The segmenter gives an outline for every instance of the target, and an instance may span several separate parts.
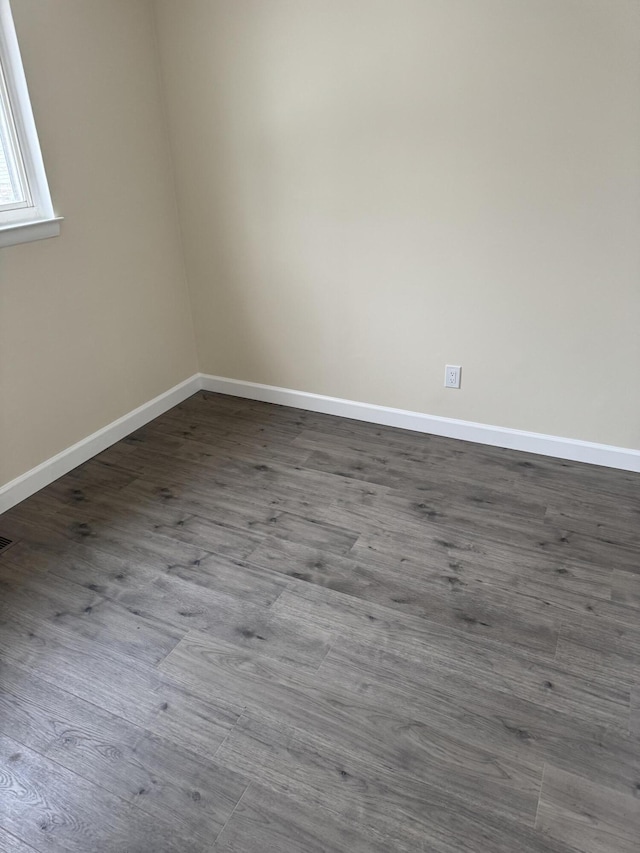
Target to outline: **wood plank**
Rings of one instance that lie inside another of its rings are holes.
[[[604,726],[600,715],[590,711],[589,692],[596,689],[587,682],[571,704],[563,697],[558,701],[547,701],[555,692],[566,693],[561,681],[548,682],[550,672],[544,670],[531,680],[531,688],[526,692],[519,688],[516,673],[510,675],[503,656],[479,651],[467,661],[455,648],[434,649],[427,659],[406,655],[352,641],[336,643],[317,674],[338,693],[347,691],[381,709],[393,708],[400,704],[406,714],[433,724],[437,720],[453,735],[494,751],[524,760],[550,761],[626,793],[635,792],[640,771],[640,743],[628,736],[624,721],[625,703],[620,701],[618,725]],[[537,668],[535,661],[522,660],[522,672]]]
[[[126,488],[127,493],[136,493],[142,501],[150,503],[169,502],[187,519],[192,518],[207,519],[225,527],[246,531],[253,536],[274,535],[284,539],[296,537],[303,542],[316,541],[319,546],[338,553],[347,553],[358,538],[360,528],[347,526],[348,519],[346,512],[342,518],[329,510],[329,503],[334,500],[333,493],[322,483],[312,482],[308,484],[300,482],[296,492],[261,490],[254,491],[236,481],[220,488],[208,490],[201,485],[197,487],[174,484],[169,488],[138,480]],[[366,487],[360,487],[338,496],[343,506],[354,504],[372,505],[372,498],[377,493]],[[324,493],[318,490],[324,485]]]
[[[321,803],[299,795],[295,791],[277,792],[252,784],[238,806],[231,819],[221,834],[215,846],[216,853],[263,853],[266,849],[284,853],[384,853],[391,849],[403,853],[418,849],[414,845],[418,843],[415,836],[410,839],[409,844],[400,842],[399,833],[391,839],[378,836],[364,822],[345,821],[331,811],[324,808]]]
[[[247,786],[247,782],[237,774],[212,761],[212,757],[224,737],[210,743],[207,752],[195,752],[132,724],[35,677],[25,678],[25,673],[5,665],[2,669],[2,689],[0,693],[0,730],[59,765],[130,803],[134,803],[147,814],[163,819],[170,816],[173,823],[181,825],[184,837],[199,836],[204,846],[220,832]]]
[[[603,619],[595,620],[576,620],[565,622],[561,629],[556,659],[561,664],[581,669],[593,678],[606,678],[617,681],[620,686],[629,689],[640,682],[640,657],[637,652],[640,647],[640,626]]]
[[[331,624],[338,624],[342,633],[381,645],[421,654],[428,653],[430,642],[442,636],[468,636],[471,644],[477,641],[487,647],[498,648],[512,645],[512,637],[516,632],[515,621],[496,606],[494,611],[490,605],[461,599],[462,603],[439,618],[427,619],[403,613],[338,592],[302,582],[296,582],[283,592],[273,607],[279,612],[297,613],[309,623],[328,629]],[[514,645],[549,660],[554,657],[556,645],[556,631],[554,621],[538,616],[534,621],[528,613],[518,614],[523,616],[523,634]],[[487,617],[490,610],[497,617],[492,624]]]
[[[0,570],[0,612],[10,614],[27,610],[32,618],[57,624],[87,639],[109,644],[111,648],[126,656],[153,664],[160,662],[186,633],[186,629],[162,623],[155,619],[148,619],[102,597],[96,592],[51,574],[25,577],[21,571],[2,566]]]
[[[216,853],[257,853],[264,850],[277,850],[286,853],[373,853],[392,850],[396,853],[460,853],[461,848],[473,853],[511,853],[515,850],[525,850],[529,853],[573,853],[568,847],[528,828],[497,819],[487,812],[478,812],[433,790],[432,798],[423,805],[421,821],[415,822],[411,815],[402,813],[397,819],[389,815],[395,804],[383,804],[368,792],[366,783],[361,785],[356,799],[339,796],[340,790],[349,784],[349,777],[341,774],[335,783],[337,812],[324,808],[322,799],[300,795],[293,787],[286,791],[274,791],[255,784],[250,786],[216,844]]]
[[[0,853],[34,853],[34,848],[28,845],[4,829],[0,825]]]
[[[3,803],[2,824],[7,831],[19,837],[39,851],[59,851],[63,853],[84,853],[90,851],[126,850],[130,853],[147,853],[150,849],[170,853],[202,853],[206,848],[197,838],[184,836],[172,823],[146,813],[74,774],[6,736],[0,736],[0,761],[3,768],[1,790]]]
[[[186,418],[174,411],[167,416],[152,423],[124,440],[138,443],[147,449],[166,454],[188,461],[197,461],[206,466],[215,464],[216,460],[240,458],[250,459],[257,463],[277,461],[289,464],[301,464],[309,454],[307,450],[294,444],[291,432],[272,428],[266,429],[247,428],[248,422],[236,419],[225,422],[219,417],[213,421],[210,414],[204,413]]]
[[[640,573],[635,573],[616,569],[612,571],[611,596],[614,601],[633,609],[637,611],[640,607]]]
[[[319,672],[320,680],[307,673],[296,672],[253,655],[235,653],[231,648],[213,643],[209,638],[194,634],[185,639],[161,666],[195,692],[206,696],[210,685],[230,700],[247,705],[258,713],[266,708],[283,724],[298,726],[303,719],[305,728],[335,733],[344,731],[357,742],[360,731],[370,731],[370,720],[378,714],[402,715],[438,729],[443,744],[451,737],[469,745],[470,753],[479,748],[511,761],[534,767],[552,755],[566,767],[576,767],[622,791],[634,790],[640,766],[640,745],[624,735],[507,694],[497,694],[490,688],[484,687],[482,678],[448,684],[445,671],[436,682],[430,669],[425,672],[426,687],[419,666],[393,655],[370,666],[361,654],[351,666],[345,659],[337,670],[329,657]],[[386,734],[369,736],[371,742],[386,738]]]
[[[596,542],[611,546],[615,549],[622,548],[640,549],[640,500],[625,502],[610,499],[605,495],[577,501],[559,501],[557,496],[552,496],[546,508],[545,519],[555,526],[583,536]]]
[[[283,613],[228,595],[202,588],[198,588],[177,578],[166,575],[157,580],[141,594],[135,593],[124,593],[119,600],[122,605],[134,611],[144,607],[160,620],[187,630],[196,629],[224,642],[241,647],[259,649],[261,654],[299,666],[317,669],[329,649],[332,635],[330,631],[309,625],[291,614]]]
[[[397,563],[393,568],[365,558],[357,562],[299,544],[272,538],[259,545],[249,558],[252,563],[308,583],[311,587],[320,586],[445,626],[511,645],[539,651],[552,657],[555,652],[558,626],[546,605],[536,598],[525,598],[502,588],[495,588],[485,582],[467,588],[467,581],[463,581],[456,570],[433,570],[427,565],[423,567],[411,562]],[[315,595],[313,591],[300,591],[300,595]],[[286,595],[281,606],[289,599]]]
[[[68,579],[96,592],[108,600],[119,600],[123,594],[144,593],[145,588],[164,575],[178,578],[193,586],[238,597],[248,602],[266,607],[273,603],[287,585],[287,580],[273,573],[267,573],[248,563],[218,554],[207,554],[201,558],[159,566],[156,562],[148,566],[132,560],[116,559],[112,556],[95,552],[91,561],[71,555],[69,559],[50,561],[47,566],[49,573]]]
[[[544,833],[553,838],[564,842],[582,853],[637,853],[640,834],[640,799],[610,790],[603,786],[547,765],[545,771],[541,793],[537,824]]]
[[[366,788],[370,799],[396,805],[392,815],[401,822],[403,808],[418,823],[425,806],[433,798],[433,789],[458,797],[475,809],[494,813],[533,826],[542,774],[542,762],[517,762],[491,751],[458,741],[438,727],[409,719],[399,711],[376,711],[372,707],[351,725],[336,714],[333,727],[319,726],[317,720],[289,715],[285,724],[280,716],[253,710],[246,711],[216,755],[217,761],[244,775],[250,773],[263,784],[282,791],[293,785],[298,792],[307,791],[333,812],[339,808],[336,798],[346,798]]]
[[[166,736],[191,749],[199,745],[207,746],[224,738],[244,708],[210,691],[204,700],[153,667],[115,653],[110,647],[69,634],[60,627],[44,623],[36,623],[23,613],[18,618],[0,617],[0,656],[2,660],[38,677],[135,724],[162,736]]]

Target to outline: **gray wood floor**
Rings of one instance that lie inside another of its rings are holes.
[[[0,533],[17,541],[0,556],[0,851],[68,853],[265,853],[427,853],[637,853],[640,849],[640,476],[395,430],[221,396],[200,393],[1,517]]]

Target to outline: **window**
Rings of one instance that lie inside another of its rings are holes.
[[[55,216],[53,209],[34,121],[9,1],[0,0],[0,247],[59,235],[61,218]]]

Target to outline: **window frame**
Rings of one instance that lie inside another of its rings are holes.
[[[23,170],[24,188],[28,203],[9,209],[0,210],[0,248],[30,241],[56,236],[60,233],[60,224],[63,218],[55,215],[50,193],[31,104],[15,27],[11,10],[10,0],[0,0],[0,63],[3,74],[8,102],[4,100],[3,87],[0,80],[0,93],[15,131],[15,142]]]

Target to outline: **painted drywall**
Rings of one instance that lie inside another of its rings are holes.
[[[30,92],[56,211],[65,217],[60,237],[0,250],[0,485],[9,481],[192,375],[197,367],[159,79],[152,5],[145,0],[21,0],[12,4]]]
[[[640,333],[640,2],[633,0],[204,0],[156,0],[158,36],[200,364],[203,372],[451,417],[640,449]],[[457,392],[443,389],[444,363],[463,365],[463,388]]]

